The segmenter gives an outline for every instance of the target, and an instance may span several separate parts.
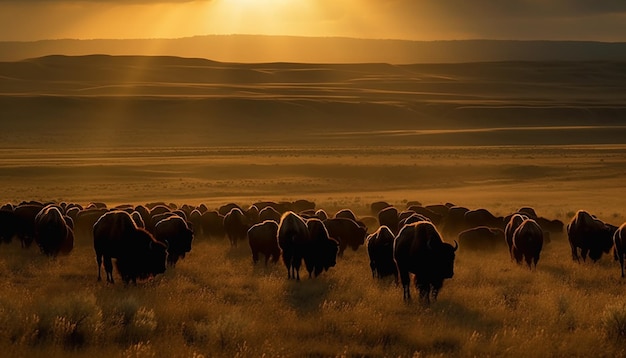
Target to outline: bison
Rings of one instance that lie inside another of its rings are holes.
[[[458,248],[458,244],[455,240],[455,247],[443,241],[440,234],[432,223],[427,221],[421,221],[404,226],[395,239],[393,254],[403,288],[403,297],[405,301],[410,300],[410,286],[409,273],[413,273],[415,284],[419,291],[420,299],[427,304],[430,303],[430,299],[436,300],[439,292],[443,285],[444,279],[452,278],[454,274],[455,253]]]
[[[507,244],[511,259],[514,260],[513,251],[512,252],[513,242],[513,235],[515,231],[524,220],[529,218],[522,214],[513,214],[510,218],[505,228],[505,240]]]
[[[614,247],[614,252],[615,258],[619,261],[621,269],[621,277],[624,278],[625,276],[624,265],[624,261],[626,254],[626,223],[623,223],[615,232],[613,237]]]
[[[0,210],[0,242],[9,243],[11,242],[17,231],[16,218],[15,214],[11,208],[4,208]]]
[[[398,282],[398,276],[396,264],[393,257],[393,247],[395,238],[390,229],[386,226],[380,226],[378,230],[368,236],[366,240],[366,245],[370,262],[370,267],[374,278],[383,278],[392,274],[395,278],[395,281]]]
[[[322,271],[326,271],[330,268],[336,266],[336,259],[339,249],[339,243],[334,239],[329,237],[329,234],[323,222],[320,219],[312,218],[305,221],[310,235],[310,246],[305,255],[304,258],[305,265],[309,273],[309,277],[313,276],[317,277]]]
[[[573,260],[579,262],[578,250],[580,249],[580,254],[585,262],[587,255],[595,262],[600,259],[603,253],[608,253],[613,245],[613,235],[617,228],[611,225],[606,224],[589,213],[583,210],[579,210],[571,220],[567,227],[567,232],[572,254]]]
[[[188,226],[186,221],[182,218],[176,215],[172,215],[159,221],[155,226],[155,230],[154,235],[155,239],[165,244],[168,248],[168,255],[167,262],[169,266],[174,267],[179,259],[185,258],[186,253],[191,251],[192,242],[194,237],[192,229]]]
[[[311,242],[310,234],[304,219],[297,214],[291,211],[287,211],[282,216],[279,224],[278,233],[278,244],[282,251],[283,260],[288,271],[288,278],[292,279],[300,280],[299,271],[303,259],[306,254]]]
[[[116,258],[116,267],[123,280],[127,284],[131,281],[136,284],[137,278],[142,279],[164,273],[166,269],[167,248],[165,244],[156,240],[149,232],[144,229],[138,228],[128,213],[124,211],[112,211],[105,214],[95,223],[93,228],[94,246],[98,268],[98,280],[101,280],[101,268],[103,261],[108,282],[114,283],[112,271],[112,259]]]
[[[496,250],[505,246],[505,234],[503,230],[498,228],[492,228],[484,226],[468,229],[463,231],[458,234],[459,244],[465,249],[482,251],[487,250]]]
[[[399,215],[398,210],[394,207],[390,206],[385,208],[378,212],[378,221],[380,226],[387,226],[394,234],[394,235],[398,233],[399,229]]]
[[[246,238],[249,227],[248,220],[242,210],[238,208],[232,208],[224,217],[224,229],[230,241],[231,247],[237,247],[238,241],[243,240]]]
[[[276,210],[273,207],[269,206],[264,208],[259,212],[259,220],[262,222],[268,220],[272,220],[276,222],[277,223],[279,222],[282,215]]]
[[[40,248],[41,252],[49,256],[54,257],[60,254],[63,255],[68,254],[72,251],[74,244],[74,237],[73,230],[67,224],[64,217],[59,209],[55,206],[49,205],[42,209],[37,215],[35,219],[35,241]]]
[[[35,222],[37,214],[42,210],[44,206],[38,203],[22,203],[13,210],[15,215],[17,234],[23,248],[29,248],[35,238]]]
[[[272,262],[276,263],[280,256],[281,251],[277,241],[278,229],[278,223],[273,220],[266,220],[252,226],[247,232],[248,241],[252,252],[253,263],[256,264],[259,260],[259,253],[262,253],[265,257],[265,265],[267,265],[271,257]]]
[[[519,265],[523,258],[530,269],[535,268],[539,260],[544,241],[542,228],[532,219],[525,219],[522,222],[513,233],[513,240],[512,253],[514,258]]]
[[[367,233],[366,229],[353,220],[345,218],[334,218],[323,221],[323,222],[330,236],[339,242],[339,256],[343,256],[345,250],[349,245],[355,252],[358,248],[358,247],[364,244]]]

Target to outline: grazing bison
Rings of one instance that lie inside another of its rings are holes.
[[[44,206],[38,203],[24,203],[17,206],[14,211],[16,221],[17,235],[23,248],[29,248],[35,237],[35,218]]]
[[[442,221],[444,216],[437,213],[425,207],[418,205],[413,205],[407,208],[407,210],[412,211],[423,216],[428,218],[433,224],[437,226],[441,224]]]
[[[347,218],[352,220],[356,222],[357,220],[356,216],[351,209],[343,209],[338,211],[337,211],[334,216],[334,218]]]
[[[465,249],[482,251],[487,250],[496,250],[504,247],[505,243],[505,234],[503,230],[498,228],[491,228],[483,226],[465,230],[459,233],[458,237],[460,245]]]
[[[623,278],[625,277],[624,264],[626,253],[626,223],[624,223],[616,230],[613,237],[614,247],[614,252],[615,258],[619,261],[621,269],[621,277]]]
[[[223,215],[224,216],[228,214],[232,209],[239,209],[243,214],[243,209],[238,205],[234,203],[229,203],[219,207],[218,210],[219,214]],[[257,208],[262,208],[259,206],[257,206]]]
[[[286,204],[288,210],[290,210],[294,212],[299,212],[307,210],[314,210],[316,207],[316,203],[308,200],[303,199],[299,199],[292,202]]]
[[[0,242],[9,243],[11,242],[17,231],[16,218],[15,214],[11,208],[5,209],[0,209]]]
[[[520,264],[523,258],[530,269],[535,268],[539,260],[544,241],[542,228],[532,219],[525,219],[516,229],[513,234],[513,245],[512,250],[513,256],[518,264]]]
[[[253,225],[260,222],[260,211],[255,205],[251,205],[244,213],[245,216],[249,225]]]
[[[79,240],[91,242],[93,241],[93,227],[99,218],[109,211],[106,209],[97,209],[86,209],[82,210],[78,213],[74,222],[75,226],[75,238]]]
[[[398,210],[394,207],[390,206],[385,208],[378,212],[378,221],[380,226],[386,226],[395,234],[393,235],[397,234],[400,228],[399,225],[399,215]]]
[[[146,226],[142,216],[141,215],[138,211],[133,210],[131,213],[131,217],[137,226],[137,227],[144,228],[144,230]]]
[[[431,222],[421,221],[416,223],[405,225],[395,239],[393,253],[403,288],[403,300],[410,300],[410,284],[409,273],[413,273],[415,285],[419,290],[420,299],[428,304],[431,298],[435,301],[442,286],[444,279],[452,278],[454,274],[454,268],[455,252],[458,248],[458,242],[453,246],[443,241],[440,234]]]
[[[524,220],[528,218],[524,215],[520,214],[513,214],[510,218],[505,228],[505,240],[507,244],[511,259],[514,260],[513,251],[512,252],[513,242],[513,235],[515,231]]]
[[[339,242],[339,256],[343,256],[345,250],[349,245],[355,252],[358,248],[358,247],[364,244],[367,233],[366,229],[353,220],[345,218],[334,218],[323,221],[323,222],[330,236]]]
[[[328,219],[329,218],[328,215],[325,210],[321,209],[317,209],[319,210],[316,210],[314,216],[323,221]]]
[[[521,207],[517,212],[531,219],[536,220],[538,216],[537,215],[535,210],[531,207]]]
[[[226,234],[224,226],[224,217],[217,211],[213,210],[202,213],[201,219],[202,223],[203,231],[206,237],[210,239],[214,238],[218,239],[222,239]]]
[[[384,209],[388,207],[389,207],[393,206],[387,202],[383,201],[378,201],[370,204],[370,209],[372,214],[374,215],[378,215],[379,212]]]
[[[397,284],[398,278],[397,267],[393,257],[393,246],[395,238],[393,234],[389,228],[385,226],[380,226],[378,230],[368,236],[366,240],[366,245],[370,262],[370,267],[374,278],[383,278],[387,276],[394,275]]]
[[[176,215],[172,215],[159,221],[155,226],[155,230],[154,235],[155,239],[165,244],[168,249],[168,255],[167,262],[169,266],[174,267],[179,259],[184,258],[191,249],[193,238],[193,232],[184,219]]]
[[[544,233],[548,233],[553,234],[560,237],[564,231],[564,223],[559,220],[551,220],[543,217],[539,217],[534,220],[541,226]]]
[[[328,271],[328,269],[336,265],[336,259],[339,248],[339,244],[335,239],[330,238],[327,230],[323,222],[319,219],[315,218],[311,218],[306,221],[310,236],[310,246],[304,257],[304,261],[310,278],[312,274],[315,278],[323,271]]]
[[[465,222],[465,214],[470,210],[464,207],[458,206],[454,206],[449,208],[448,214],[444,218],[441,225],[442,229],[442,232],[449,236],[457,236],[459,232],[460,232],[467,228]]]
[[[287,211],[282,215],[278,231],[278,244],[282,251],[283,260],[288,271],[288,278],[292,279],[300,280],[299,271],[304,257],[309,249],[311,240],[309,231],[303,218],[291,211]]]
[[[579,262],[579,258],[578,249],[579,250],[584,262],[588,254],[591,259],[595,262],[600,259],[603,253],[608,253],[613,245],[613,235],[617,228],[611,225],[607,225],[584,210],[579,210],[575,215],[567,226],[567,232],[572,254],[573,260]]]
[[[263,208],[259,213],[259,220],[262,222],[267,220],[271,220],[276,222],[276,223],[280,222],[281,214],[271,206],[270,206]]]
[[[167,251],[166,245],[158,241],[147,231],[136,226],[130,215],[124,211],[113,211],[105,213],[93,226],[94,247],[98,269],[98,280],[101,280],[101,268],[103,261],[108,282],[114,283],[112,271],[112,259],[116,258],[116,267],[125,283],[131,282],[136,283],[137,278],[143,279],[165,272]]]
[[[465,229],[470,228],[481,226],[494,227],[504,229],[506,224],[503,217],[495,217],[492,213],[485,209],[468,210],[464,216]]]
[[[237,247],[238,241],[245,240],[249,226],[247,218],[241,209],[237,208],[232,208],[224,217],[224,229],[232,247]]]
[[[72,230],[67,224],[60,210],[55,206],[49,205],[42,209],[35,218],[35,241],[40,248],[41,252],[49,256],[54,257],[60,254],[63,255],[68,254],[72,251],[74,244],[74,235]]]
[[[251,249],[253,262],[255,265],[259,260],[259,253],[262,253],[265,257],[265,265],[266,267],[271,257],[273,263],[277,262],[280,256],[280,248],[278,245],[277,237],[278,233],[278,223],[273,220],[266,220],[252,226],[247,232],[248,241]]]

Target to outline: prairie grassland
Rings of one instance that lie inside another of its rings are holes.
[[[51,261],[34,249],[22,250],[16,242],[0,247],[0,340],[3,356],[123,356],[127,357],[198,356],[612,356],[626,355],[626,300],[623,295],[625,281],[620,278],[618,265],[607,255],[597,263],[573,263],[566,237],[555,237],[545,248],[535,273],[511,263],[506,251],[480,254],[458,249],[455,277],[445,283],[438,301],[429,307],[403,302],[401,291],[391,279],[380,281],[372,279],[365,248],[347,252],[334,268],[315,279],[288,282],[283,264],[254,267],[246,243],[232,250],[226,242],[196,240],[191,253],[173,269],[151,281],[129,286],[96,282],[96,267],[91,242],[78,236],[75,250],[68,256]],[[4,150],[0,165],[3,203],[27,200],[106,201],[109,205],[161,201],[217,206],[231,201],[246,205],[258,200],[310,199],[331,213],[342,208],[351,208],[359,215],[370,215],[368,204],[385,199],[399,207],[414,199],[426,204],[451,202],[471,208],[483,207],[503,216],[524,205],[534,206],[539,215],[567,222],[577,209],[586,209],[616,226],[626,220],[623,208],[624,148],[620,146],[557,146],[553,147],[348,148],[160,149],[81,151]]]
[[[249,249],[245,243],[232,250],[226,241],[196,241],[191,253],[173,269],[151,281],[127,286],[96,281],[96,267],[91,243],[79,237],[75,249],[69,256],[53,260],[46,259],[34,249],[23,250],[15,243],[1,247],[0,342],[4,356],[104,356],[145,357],[178,356],[188,357],[211,356],[510,356],[621,356],[626,354],[626,301],[623,294],[626,282],[619,277],[619,266],[607,254],[597,264],[572,262],[566,237],[555,237],[545,248],[535,273],[511,262],[506,251],[475,253],[458,249],[454,279],[446,281],[438,301],[427,308],[415,301],[405,304],[400,290],[391,279],[379,280],[372,279],[365,250],[347,251],[334,267],[316,279],[303,278],[300,282],[288,281],[283,263],[253,266]]]

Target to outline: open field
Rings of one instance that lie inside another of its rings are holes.
[[[233,201],[245,206],[257,201],[309,199],[332,211],[348,207],[361,214],[367,214],[370,201],[385,200],[400,206],[408,200],[418,200],[426,204],[450,202],[471,208],[486,207],[501,214],[508,213],[524,205],[538,207],[566,220],[565,213],[584,208],[608,219],[614,214],[623,215],[624,178],[626,174],[626,146],[428,147],[282,148],[135,148],[96,150],[2,150],[0,161],[0,201],[16,203],[23,200],[51,200],[77,202],[103,201],[113,205],[127,203],[138,204],[153,201],[196,204],[205,203],[214,207]]]
[[[34,248],[22,251],[17,243],[0,247],[1,290],[0,299],[1,345],[7,355],[88,356],[120,355],[130,357],[175,356],[487,356],[617,356],[625,354],[626,302],[623,297],[625,281],[619,278],[619,265],[606,255],[597,264],[572,262],[566,237],[556,237],[546,245],[536,273],[513,264],[505,251],[479,253],[458,249],[454,278],[445,282],[439,301],[428,308],[402,302],[401,290],[390,279],[378,283],[371,277],[366,250],[348,251],[335,267],[318,278],[288,282],[283,264],[253,267],[247,244],[232,250],[226,241],[197,240],[187,258],[155,280],[128,287],[97,282],[93,249],[89,240],[78,236],[75,250],[69,256],[49,261]],[[339,148],[314,149],[298,148],[190,148],[63,151],[4,150],[0,166],[3,202],[29,199],[138,204],[156,200],[216,206],[232,201],[245,205],[260,200],[310,199],[330,212],[349,207],[359,215],[369,215],[368,203],[386,199],[402,209],[407,200],[418,200],[425,204],[452,202],[472,208],[485,207],[502,216],[528,204],[541,215],[566,221],[578,209],[586,209],[613,225],[626,221],[623,205],[624,146],[555,146],[549,147]]]
[[[426,204],[451,203],[504,216],[523,206],[533,206],[539,215],[567,222],[578,209],[585,209],[615,226],[625,222],[626,134],[626,72],[622,62],[509,63],[393,66],[385,65],[224,64],[195,59],[91,56],[76,58],[54,57],[0,64],[0,203],[28,201],[106,202],[109,206],[159,201],[215,207],[231,201],[246,206],[256,201],[309,199],[330,213],[349,207],[359,216],[370,215],[369,203],[383,199],[402,209],[413,199]],[[572,262],[567,237],[555,235],[544,250],[535,273],[511,263],[507,251],[479,253],[458,249],[454,278],[446,281],[437,302],[428,307],[402,302],[402,291],[390,279],[378,282],[371,277],[366,250],[347,251],[334,267],[316,279],[288,282],[283,264],[253,267],[248,246],[231,249],[226,240],[196,240],[188,257],[156,279],[133,286],[97,282],[92,242],[79,236],[72,254],[51,261],[33,248],[23,251],[17,242],[0,246],[0,344],[3,356],[245,357],[352,356],[624,356],[626,352],[626,280],[620,279],[618,264],[607,254],[596,264]]]

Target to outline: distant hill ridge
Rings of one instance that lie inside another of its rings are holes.
[[[626,61],[626,43],[591,42],[587,41],[539,41],[483,40],[418,41],[329,37],[268,36],[256,35],[208,35],[173,39],[128,39],[120,40],[104,39],[84,40],[66,39],[25,42],[0,42],[0,61],[13,61],[55,54],[70,55],[81,55],[96,54],[170,56],[205,58],[223,62],[242,62],[247,63],[270,62],[323,63],[389,63],[393,64],[491,62],[498,61]]]

